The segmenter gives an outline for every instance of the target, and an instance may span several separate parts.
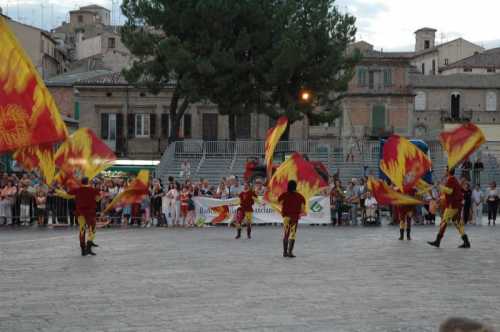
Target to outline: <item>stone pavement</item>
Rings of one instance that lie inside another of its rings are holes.
[[[464,316],[485,321],[500,328],[500,262],[499,251],[500,229],[486,227],[468,227],[473,249],[467,250],[455,248],[460,242],[456,230],[449,228],[442,249],[431,248],[424,242],[434,238],[437,228],[429,226],[414,227],[414,241],[397,241],[398,229],[388,226],[375,228],[349,227],[341,228],[304,226],[299,229],[295,260],[281,258],[280,228],[269,226],[254,228],[254,239],[235,241],[233,230],[223,227],[204,229],[117,229],[99,230],[96,242],[100,244],[96,257],[79,257],[76,230],[0,229],[0,331],[311,331],[436,331],[440,323],[449,316]]]

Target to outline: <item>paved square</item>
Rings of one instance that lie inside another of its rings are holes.
[[[96,257],[80,257],[76,230],[0,229],[0,331],[343,331],[436,331],[439,323],[449,316],[464,316],[485,321],[495,327],[500,327],[500,262],[499,251],[500,230],[485,226],[467,228],[473,248],[469,250],[456,249],[460,241],[455,229],[448,230],[441,249],[430,248],[424,241],[435,238],[436,227],[414,227],[414,240],[410,242],[397,241],[398,231],[395,227],[364,228],[300,227],[295,251],[298,257],[294,260],[281,258],[280,228],[268,226],[254,228],[254,239],[235,241],[233,230],[223,227],[204,229],[121,229],[99,230],[96,241],[101,246]]]

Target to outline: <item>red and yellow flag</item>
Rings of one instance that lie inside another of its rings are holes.
[[[486,141],[485,137],[481,129],[472,123],[467,123],[449,132],[444,132],[440,134],[440,139],[443,147],[447,153],[448,157],[448,168],[453,168],[466,159]]]
[[[297,191],[304,196],[307,205],[310,198],[317,194],[320,190],[329,185],[316,171],[313,165],[309,162],[302,158],[300,154],[295,152],[283,163],[279,167],[269,182],[268,186],[268,190],[265,194],[264,199],[270,203],[276,210],[280,211],[281,209],[278,203],[278,199],[281,194],[287,191],[288,183],[291,179],[297,181]]]
[[[406,191],[414,187],[421,177],[431,170],[431,162],[427,155],[423,152],[415,145],[405,138],[397,135],[393,135],[385,142],[383,150],[383,156],[380,162],[380,168],[395,185],[400,190]]]
[[[130,183],[124,191],[118,194],[106,208],[103,212],[104,214],[108,212],[115,207],[142,202],[144,196],[149,193],[149,170],[141,170],[138,174],[136,178]]]
[[[281,137],[286,130],[288,123],[288,117],[283,116],[278,119],[275,127],[271,128],[267,131],[265,145],[265,160],[268,180],[272,177],[272,167],[274,152],[279,141]]]
[[[64,140],[67,136],[67,130],[64,122],[52,97],[38,73],[11,31],[5,19],[0,16],[0,152],[12,151],[29,146],[55,143]]]
[[[78,169],[83,175],[91,180],[101,172],[110,167],[116,159],[116,157],[112,150],[88,128],[81,128],[71,135],[58,149],[55,156],[55,162],[58,167],[66,173],[70,173]]]
[[[212,207],[211,206],[210,210],[217,214],[216,215],[211,221],[212,224],[217,224],[221,223],[227,219],[229,218],[230,214],[228,205],[222,205],[224,206]]]
[[[44,179],[46,184],[49,185],[53,182],[55,176],[56,168],[55,170],[54,152],[53,148],[51,144],[42,145],[27,147],[19,149],[14,152],[13,157],[25,170],[31,172],[39,168],[41,174]]]
[[[410,196],[404,194],[393,189],[384,182],[369,176],[368,183],[368,188],[372,193],[379,205],[420,205],[425,203],[417,199]]]
[[[71,172],[67,173],[63,170],[61,170],[55,175],[54,180],[56,182],[62,186],[67,188],[70,190],[77,187],[81,186],[80,179],[75,176],[74,172]]]

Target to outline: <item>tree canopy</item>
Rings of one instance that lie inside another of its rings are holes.
[[[276,118],[281,115],[287,115],[292,122],[306,117],[312,120],[327,122],[338,116],[338,105],[352,76],[358,56],[346,54],[346,47],[353,41],[356,32],[354,16],[339,13],[333,0],[125,0],[122,6],[127,21],[122,32],[123,41],[136,58],[131,69],[124,72],[129,81],[145,83],[154,93],[171,84],[174,92],[170,108],[170,115],[174,129],[171,133],[171,139],[175,139],[179,121],[190,103],[202,100],[210,101],[217,105],[220,113],[230,115],[230,134],[234,140],[234,116],[251,112],[261,112]],[[309,101],[301,101],[300,94],[305,91],[309,92],[313,98]]]

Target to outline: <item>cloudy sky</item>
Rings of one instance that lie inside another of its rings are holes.
[[[357,17],[358,34],[357,38],[368,41],[378,49],[391,50],[411,50],[414,46],[414,31],[422,27],[432,27],[437,29],[437,43],[460,37],[479,43],[488,48],[500,46],[500,30],[497,23],[500,11],[500,1],[494,0],[476,0],[472,2],[461,0],[356,0],[336,0],[338,5],[342,11],[347,11]],[[58,25],[61,21],[66,20],[68,11],[83,5],[95,3],[114,10],[113,24],[123,23],[124,18],[119,12],[119,0],[0,0],[0,5],[12,18],[31,25],[42,26],[48,30]]]

